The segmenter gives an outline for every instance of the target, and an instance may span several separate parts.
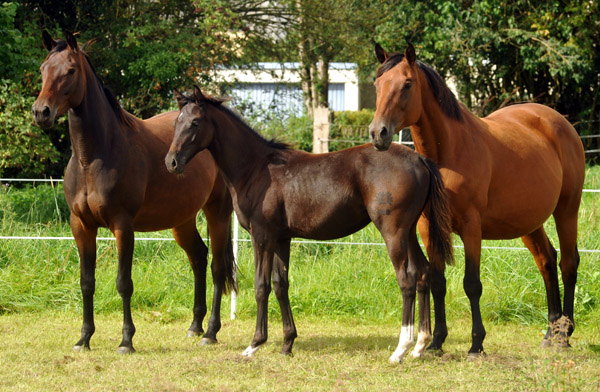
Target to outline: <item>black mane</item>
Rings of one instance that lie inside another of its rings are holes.
[[[110,88],[104,84],[102,80],[95,70],[87,54],[82,50],[82,52],[96,79],[100,88],[104,93],[110,106],[113,110],[118,119],[123,123],[128,123],[128,119],[126,113],[122,107],[114,94]],[[55,45],[49,53],[48,56],[65,50],[68,46],[67,42],[63,40],[59,39],[55,41]]]
[[[204,95],[202,99],[199,99],[192,95],[192,96],[181,95],[178,99],[183,108],[183,106],[189,103],[194,103],[200,105],[204,103],[208,103],[215,107],[238,123],[243,128],[255,136],[265,144],[270,147],[279,150],[285,150],[293,148],[290,144],[279,141],[274,138],[270,140],[266,139],[251,127],[236,113],[229,107],[222,105],[225,100]]]
[[[438,72],[436,71],[426,64],[417,60],[417,64],[424,73],[432,90],[435,97],[443,111],[446,115],[457,120],[462,121],[462,116],[460,110],[460,106],[458,101]],[[404,59],[404,54],[400,53],[395,53],[390,55],[386,61],[378,68],[376,77],[378,78],[398,64]]]

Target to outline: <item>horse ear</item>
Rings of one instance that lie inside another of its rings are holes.
[[[194,96],[196,100],[203,101],[205,100],[205,97],[200,88],[196,85],[194,85]]]
[[[411,66],[412,65],[415,63],[416,59],[416,54],[414,46],[409,42],[408,44],[407,42],[407,47],[405,51],[405,57]]]
[[[382,65],[387,59],[389,57],[385,50],[377,43],[375,45],[375,53],[378,60]]]
[[[180,93],[175,89],[173,89],[174,96],[177,102],[180,111],[186,102],[186,97]]]
[[[50,51],[56,46],[56,42],[46,30],[43,30],[42,34],[43,44],[45,48],[49,51]]]
[[[65,32],[65,35],[66,41],[68,45],[73,51],[77,51],[78,49],[78,45],[76,39],[73,34],[69,32]]]

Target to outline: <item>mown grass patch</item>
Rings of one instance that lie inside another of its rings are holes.
[[[281,322],[276,318],[270,320],[270,340],[252,359],[242,358],[241,353],[252,337],[254,324],[252,318],[224,322],[217,346],[201,347],[197,339],[185,338],[186,323],[181,321],[163,322],[146,312],[135,312],[138,330],[135,355],[120,356],[115,352],[120,339],[120,318],[118,314],[101,315],[96,319],[97,329],[90,352],[73,353],[71,347],[78,337],[79,323],[71,314],[60,312],[41,312],[33,314],[14,314],[0,316],[0,335],[3,342],[0,358],[3,375],[0,379],[0,389],[4,391],[80,391],[104,391],[109,390],[132,391],[357,391],[437,390],[450,391],[597,391],[600,387],[599,329],[597,325],[581,327],[570,351],[540,350],[541,332],[539,328],[512,323],[489,326],[485,345],[487,356],[470,362],[466,355],[469,339],[469,320],[450,318],[451,334],[447,341],[444,354],[420,359],[406,358],[402,364],[390,364],[387,359],[396,346],[399,327],[397,323],[364,321],[358,317],[301,317],[297,319],[299,336],[294,347],[294,358],[282,357],[279,353],[282,343]]]

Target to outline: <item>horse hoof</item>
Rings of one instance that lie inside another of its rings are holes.
[[[188,330],[186,336],[187,337],[189,338],[194,337],[198,337],[203,335],[203,332],[201,331]]]
[[[135,350],[133,347],[121,346],[117,349],[118,354],[132,354],[136,351]]]
[[[77,345],[73,346],[73,351],[76,352],[85,352],[90,351],[90,348],[83,345]]]
[[[243,351],[242,355],[249,358],[254,356],[254,354],[258,351],[261,346],[254,347],[250,346],[249,346]]]
[[[214,345],[218,343],[216,339],[213,339],[205,337],[201,339],[200,346],[205,346]]]
[[[551,348],[552,346],[552,341],[549,339],[543,339],[540,345],[540,347],[544,349]]]
[[[282,357],[287,358],[293,358],[294,356],[294,355],[291,351],[289,352],[283,352],[282,350],[281,355]]]
[[[470,361],[475,361],[480,360],[486,357],[487,355],[485,352],[481,351],[482,352],[472,353],[468,353],[467,360]]]

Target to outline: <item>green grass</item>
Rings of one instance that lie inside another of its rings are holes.
[[[384,246],[292,244],[290,276],[290,298],[300,335],[295,348],[296,358],[284,360],[277,355],[281,345],[281,326],[278,306],[273,295],[270,302],[270,343],[253,361],[246,361],[239,355],[252,338],[256,308],[253,290],[254,268],[250,243],[242,242],[239,249],[239,289],[237,320],[224,322],[217,347],[203,348],[183,337],[191,317],[193,279],[185,254],[173,241],[136,242],[133,276],[135,292],[131,303],[138,332],[133,342],[139,352],[131,357],[118,357],[115,353],[121,334],[121,301],[115,287],[117,253],[114,241],[98,241],[95,304],[98,327],[91,343],[93,352],[82,355],[69,351],[78,338],[81,322],[78,253],[73,240],[0,240],[0,336],[5,347],[0,352],[0,366],[8,375],[0,378],[0,390],[94,390],[193,390],[197,389],[220,390],[355,390],[442,389],[467,390],[469,386],[482,390],[600,390],[593,380],[600,380],[600,302],[600,253],[581,253],[575,308],[576,329],[571,341],[574,349],[567,353],[542,352],[537,348],[548,323],[544,283],[528,251],[483,249],[481,266],[483,290],[481,309],[488,335],[484,344],[489,357],[479,363],[465,361],[470,339],[470,307],[462,287],[464,268],[462,248],[456,250],[456,264],[447,269],[448,291],[446,299],[449,331],[445,357],[408,361],[397,367],[386,363],[397,342],[401,310],[400,291]],[[22,189],[3,187],[0,193],[0,236],[72,236],[63,212],[65,204],[60,187],[39,186]],[[600,249],[600,194],[584,193],[580,212],[579,249]],[[382,242],[379,234],[371,225],[342,242]],[[589,169],[585,189],[600,189],[600,166]],[[484,246],[524,247],[519,239],[511,241],[484,241]],[[551,241],[558,246],[552,219],[546,225]],[[136,237],[172,237],[169,232],[140,234]],[[228,321],[229,298],[225,296],[222,316]],[[101,229],[99,236],[113,237],[108,231]],[[199,220],[200,233],[207,233],[204,224]],[[207,293],[213,292],[209,277]],[[241,230],[242,238],[250,238]]]
[[[0,336],[4,344],[0,356],[0,390],[7,391],[142,391],[410,391],[597,391],[600,387],[599,326],[581,328],[570,351],[558,352],[538,348],[542,333],[538,328],[512,323],[489,327],[486,342],[487,357],[474,361],[468,361],[465,348],[469,340],[469,326],[466,320],[450,320],[452,334],[447,341],[444,355],[420,359],[406,358],[402,364],[389,364],[387,359],[397,345],[398,323],[364,321],[359,318],[303,317],[297,320],[299,336],[294,347],[294,358],[279,356],[282,342],[281,322],[275,318],[270,322],[270,341],[251,359],[242,358],[241,353],[251,339],[254,321],[246,319],[225,322],[217,346],[201,347],[196,339],[185,338],[187,323],[180,321],[163,323],[147,311],[138,311],[133,314],[137,321],[136,353],[129,356],[119,356],[115,349],[120,340],[120,316],[114,313],[97,317],[97,332],[90,352],[75,353],[70,350],[78,334],[79,320],[70,313],[42,312],[5,315],[0,318]]]

